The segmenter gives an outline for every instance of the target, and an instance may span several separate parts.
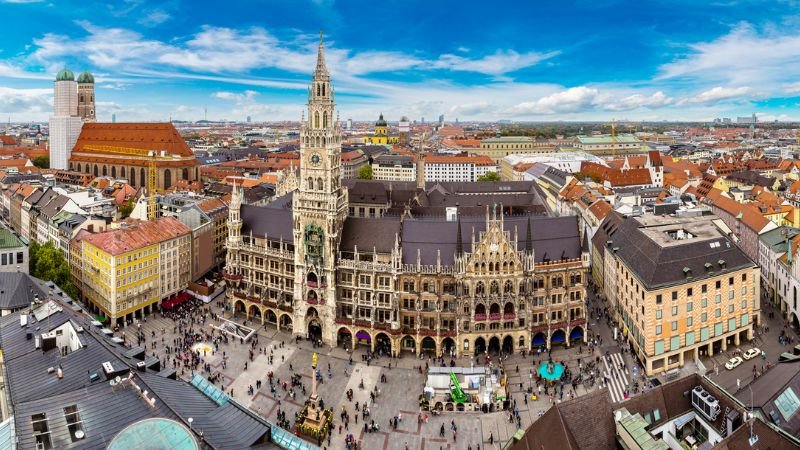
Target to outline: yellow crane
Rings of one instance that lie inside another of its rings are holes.
[[[174,158],[154,150],[135,148],[101,145],[95,145],[82,147],[86,150],[108,153],[128,155],[149,158],[147,159],[148,169],[148,174],[146,186],[147,187],[148,201],[147,214],[148,220],[155,220],[157,216],[157,162],[160,160],[170,160]]]

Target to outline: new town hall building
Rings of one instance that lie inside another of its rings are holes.
[[[379,346],[396,354],[402,350],[460,355],[489,350],[514,351],[586,340],[585,286],[589,261],[587,240],[582,240],[576,217],[548,218],[534,182],[457,183],[403,182],[345,180],[341,178],[341,126],[334,114],[334,92],[320,43],[317,63],[309,90],[308,119],[301,124],[301,163],[298,189],[265,206],[243,205],[241,190],[235,188],[230,207],[228,248],[225,275],[228,286],[228,302],[240,316],[333,345],[366,345],[373,349]]]

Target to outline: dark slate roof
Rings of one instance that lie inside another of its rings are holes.
[[[340,250],[344,252],[352,252],[357,245],[359,252],[372,252],[373,248],[379,253],[390,253],[395,243],[395,236],[399,236],[401,231],[401,223],[399,217],[390,217],[378,219],[348,217],[345,222],[340,244]]]
[[[71,233],[75,228],[79,226],[88,219],[87,217],[79,214],[73,214],[59,225],[59,229],[66,232]]]
[[[44,299],[47,294],[47,291],[43,281],[22,272],[9,272],[7,273],[0,273],[0,310],[15,310],[24,307],[29,306],[33,300],[34,296],[38,294],[39,298]]]
[[[52,301],[61,308],[38,322],[32,314],[28,316],[30,321],[27,327],[20,326],[20,311],[0,318],[0,338],[7,375],[6,384],[15,415],[16,434],[20,439],[19,449],[35,449],[30,416],[45,413],[54,448],[80,448],[105,449],[116,434],[130,424],[146,418],[161,417],[176,420],[188,427],[188,417],[194,418],[194,432],[204,434],[195,436],[203,449],[275,448],[262,442],[271,425],[264,419],[232,400],[221,407],[196,388],[185,382],[168,379],[154,373],[134,371],[133,381],[155,401],[153,408],[141,398],[137,390],[127,385],[111,386],[102,368],[103,362],[110,362],[115,370],[112,376],[130,373],[137,360],[120,356],[129,349],[115,345],[90,322],[91,318],[76,312],[68,304]],[[71,322],[83,347],[61,357],[59,349],[44,350],[35,348],[35,339],[26,333],[39,335],[62,325]],[[76,405],[87,437],[78,443],[72,443],[65,421],[64,408]],[[50,367],[63,369],[63,378],[58,379],[55,373],[47,373]],[[89,373],[97,373],[101,376],[93,382]]]
[[[81,389],[68,391],[55,396],[46,397],[15,405],[16,433],[20,440],[19,449],[35,449],[31,417],[35,414],[46,413],[53,448],[58,449],[70,448],[103,449],[107,447],[119,431],[134,422],[156,416],[181,421],[163,402],[157,401],[153,410],[140,398],[136,390],[129,388],[112,390],[105,378]],[[72,405],[76,405],[87,437],[78,444],[72,443],[65,419],[64,408]]]
[[[512,446],[510,450],[616,450],[615,427],[611,413],[612,407],[607,392],[603,390],[597,390],[572,400],[563,402],[551,408],[528,428],[523,438]]]
[[[617,248],[617,255],[645,286],[652,289],[686,281],[687,277],[684,269],[689,267],[691,275],[694,279],[710,276],[717,276],[723,273],[735,271],[755,265],[746,254],[727,236],[720,233],[715,239],[688,239],[683,244],[663,247],[642,232],[641,223],[635,218],[623,218],[615,233],[611,233],[607,240],[613,241],[610,248]],[[611,212],[606,219],[610,223],[617,222],[619,218],[609,219],[613,216],[619,216],[619,212]],[[709,244],[714,240],[721,246],[713,248]],[[717,265],[720,260],[726,261],[724,268]],[[705,263],[712,264],[711,272],[705,268]],[[596,246],[601,244],[595,239]]]
[[[261,237],[265,236],[270,240],[278,241],[282,239],[284,242],[293,243],[292,214],[291,204],[292,204],[293,193],[289,193],[279,198],[264,206],[242,205],[241,210],[242,229],[241,232],[242,236],[250,235],[251,231],[254,236]]]
[[[195,430],[202,431],[205,439],[211,443],[217,449],[223,450],[227,449],[234,450],[250,447],[260,441],[269,430],[267,422],[232,400],[221,406],[206,396],[200,393],[196,388],[185,382],[168,379],[152,374],[146,373],[141,375],[144,381],[157,392],[160,398],[182,417],[190,417],[194,419],[193,426]]]
[[[510,216],[504,219],[504,229],[509,232],[513,238],[516,230],[518,241],[518,251],[524,251],[527,243],[527,225],[530,218],[532,233],[532,243],[536,263],[540,262],[581,257],[581,244],[576,216],[551,217],[531,216]],[[403,264],[416,264],[418,251],[423,265],[436,265],[438,251],[443,265],[453,265],[456,250],[457,222],[441,219],[405,220],[403,224],[402,246],[403,252]],[[479,233],[486,230],[485,217],[473,216],[461,218],[463,252],[472,252],[472,234],[474,229],[476,242],[479,238]]]
[[[753,381],[750,386],[752,390],[743,390],[736,396],[742,403],[749,407],[753,406],[761,411],[764,417],[768,418],[771,411],[775,412],[782,421],[779,426],[793,435],[800,433],[800,414],[793,414],[787,421],[780,413],[774,401],[790,387],[796,394],[800,392],[800,359],[795,361],[779,362],[775,366]]]
[[[389,202],[387,190],[383,184],[379,182],[377,183],[369,181],[359,180],[348,187],[348,197],[350,202],[355,203],[384,204],[384,205]]]

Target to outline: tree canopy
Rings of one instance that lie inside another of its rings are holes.
[[[69,265],[60,249],[54,246],[53,241],[48,241],[45,245],[40,245],[35,241],[31,241],[29,249],[29,271],[31,275],[46,281],[52,281],[72,298],[77,298],[78,294],[77,289],[73,286]]]
[[[480,175],[477,179],[478,182],[493,182],[500,181],[500,177],[498,173],[491,171],[493,172],[488,172],[484,175]]]
[[[32,163],[37,167],[41,169],[48,169],[50,166],[49,156],[45,155],[42,155],[37,157],[33,159]]]
[[[360,167],[358,174],[358,179],[367,180],[372,180],[373,178],[373,172],[372,167],[370,164],[366,164]]]

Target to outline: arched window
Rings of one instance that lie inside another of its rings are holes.
[[[313,178],[309,177],[307,181],[307,186],[309,190],[313,190],[314,189],[314,185]]]
[[[322,178],[318,178],[317,181],[317,189],[319,190],[323,190],[324,186],[323,187],[323,182]]]
[[[326,144],[326,139],[327,138],[323,137],[321,139],[322,141],[321,142],[322,146],[325,146]]]
[[[93,172],[95,177],[99,176],[98,175],[98,166],[96,165],[94,165]]]
[[[323,83],[322,86],[322,96],[325,96],[326,94],[326,84]]]
[[[117,167],[113,166],[111,168],[111,176],[112,178],[116,178],[116,168]]]
[[[323,128],[327,128],[328,126],[328,115],[327,113],[323,113]]]
[[[120,173],[121,178],[125,178],[126,176],[126,168],[121,166]]]
[[[131,169],[130,174],[130,179],[129,181],[130,185],[135,187],[136,185],[136,174],[135,169]]]
[[[103,176],[107,176],[108,175],[107,166],[104,165],[102,168],[102,174]]]
[[[171,186],[172,182],[171,177],[171,173],[170,169],[165,169],[164,173],[164,177],[163,188],[167,189]]]
[[[315,128],[319,128],[320,126],[320,120],[319,113],[317,112],[315,112],[314,125]]]
[[[317,96],[320,96],[321,94],[321,88],[320,84],[317,84]]]
[[[184,167],[182,176],[184,180],[188,180],[189,178],[189,172],[188,168],[185,168]]]
[[[478,282],[476,286],[475,291],[476,295],[483,295],[485,292],[485,290],[483,282]]]
[[[88,163],[85,166],[85,173],[91,173],[90,171],[90,167]]]
[[[146,169],[142,168],[140,170],[140,183],[142,187],[145,187],[146,185],[146,179],[145,170]]]
[[[491,294],[499,294],[499,289],[500,291],[499,284],[496,282],[498,281],[492,281],[490,291]]]

